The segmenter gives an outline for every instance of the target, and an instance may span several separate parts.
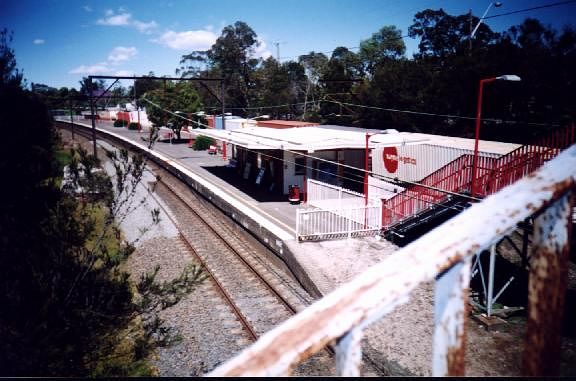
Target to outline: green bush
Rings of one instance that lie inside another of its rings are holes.
[[[212,145],[214,144],[214,139],[206,136],[200,135],[195,139],[193,146],[193,149],[197,151],[206,150]]]
[[[128,129],[131,130],[140,130],[140,124],[136,122],[132,122],[128,125]]]
[[[128,121],[119,119],[117,119],[116,121],[115,119],[113,126],[116,127],[124,127],[128,125]]]

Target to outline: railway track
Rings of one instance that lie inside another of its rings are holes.
[[[218,211],[176,179],[159,168],[155,168],[154,172],[161,171],[162,175],[155,186],[155,192],[168,206],[167,214],[180,232],[180,236],[189,252],[201,263],[208,273],[221,298],[226,301],[236,318],[241,322],[243,333],[250,343],[256,340],[263,334],[310,304],[312,299],[295,280],[278,268],[254,248],[249,241],[242,237],[229,221]],[[327,351],[316,356],[296,369],[295,375],[321,375],[334,374],[334,362]]]
[[[294,278],[272,260],[274,254],[250,240],[240,227],[192,189],[157,164],[149,162],[147,166],[157,180],[151,196],[162,200],[158,205],[167,205],[163,209],[179,233],[178,250],[186,252],[202,265],[209,276],[208,284],[201,288],[209,296],[213,319],[226,320],[229,327],[238,327],[234,320],[240,323],[241,329],[231,328],[222,335],[234,348],[245,347],[257,340],[260,336],[310,304],[313,300]],[[334,362],[330,352],[326,351],[298,366],[293,374],[302,376],[325,375],[334,374]],[[76,134],[91,140],[90,133],[77,129]],[[223,356],[229,356],[229,349],[221,351]],[[222,345],[222,340],[215,340],[216,345]]]
[[[170,210],[164,210],[179,231],[179,250],[185,251],[198,260],[208,272],[211,280],[208,285],[202,287],[204,293],[218,299],[211,302],[213,316],[227,327],[215,345],[231,345],[225,351],[223,361],[230,357],[230,351],[242,349],[256,340],[263,334],[310,304],[314,300],[293,277],[273,260],[280,261],[275,255],[261,244],[254,245],[255,239],[250,240],[244,228],[222,213],[212,204],[167,170],[156,163],[148,162],[147,166],[160,175],[155,188],[156,197],[160,197]],[[292,373],[297,376],[323,376],[335,374],[334,350],[328,346],[325,351],[319,353],[299,365]],[[379,364],[364,354],[363,375],[376,376],[388,373]],[[91,141],[92,135],[89,130],[77,129],[75,133]],[[118,145],[117,141],[108,139],[106,135],[97,133],[98,138],[106,140],[113,145]],[[210,325],[203,314],[200,324]],[[237,329],[232,320],[238,321],[243,329]],[[212,370],[204,367],[205,372]],[[176,363],[170,366],[180,366]]]

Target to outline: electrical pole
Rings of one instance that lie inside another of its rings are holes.
[[[469,9],[469,39],[468,37],[469,45],[469,55],[471,55],[472,49],[472,9]]]
[[[273,42],[274,45],[276,45],[276,58],[279,65],[280,63],[280,51],[279,47],[280,43],[279,41],[277,42]]]
[[[75,139],[75,132],[73,118],[73,114],[72,99],[69,94],[69,98],[70,116],[70,120],[72,137],[72,141],[76,140]]]
[[[222,102],[221,100],[222,112],[222,129],[224,130],[226,129],[225,124],[225,87],[224,80],[222,80],[221,83],[221,96]]]
[[[96,134],[95,116],[94,109],[95,107],[93,97],[93,81],[91,76],[89,76],[89,89],[90,93],[89,95],[91,111],[92,130],[93,146],[93,154],[96,159],[97,157]]]

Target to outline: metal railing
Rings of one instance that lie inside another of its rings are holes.
[[[296,237],[298,241],[341,238],[345,236],[349,238],[370,233],[378,234],[381,229],[381,216],[382,211],[381,204],[349,208],[323,209],[318,208],[310,209],[298,208],[296,215]]]
[[[307,203],[310,208],[298,208],[296,216],[296,237],[298,241],[324,239],[331,239],[378,233],[381,228],[382,204],[379,198],[368,199],[368,206],[363,194],[340,187],[315,180],[308,179],[306,184],[307,194]]]
[[[293,367],[331,343],[336,342],[336,366],[338,374],[344,376],[358,376],[362,356],[360,345],[364,328],[407,301],[412,291],[422,283],[435,279],[432,375],[465,375],[466,323],[471,260],[476,253],[491,246],[527,217],[534,217],[534,229],[528,297],[528,317],[523,359],[523,375],[558,375],[561,326],[567,277],[567,264],[569,253],[572,206],[576,176],[576,146],[572,146],[532,174],[490,196],[364,272],[261,337],[258,341],[235,357],[209,373],[208,376],[259,376],[288,375]]]
[[[307,204],[313,207],[332,210],[359,207],[363,207],[365,204],[364,194],[356,192],[337,186],[311,179],[307,179],[306,189],[307,191]],[[369,204],[374,205],[379,204],[380,200],[378,198],[369,200]]]
[[[557,155],[563,149],[574,143],[576,139],[576,126],[572,124],[564,128],[557,130],[531,144],[522,146],[498,158],[481,156],[478,159],[477,182],[480,196],[484,197],[495,192],[529,174],[544,163]],[[449,197],[447,193],[430,189],[429,186],[451,192],[460,193],[470,191],[473,156],[466,154],[459,157],[426,177],[420,182],[423,186],[415,184],[393,197],[383,201],[383,227],[387,229],[403,220],[433,207]]]

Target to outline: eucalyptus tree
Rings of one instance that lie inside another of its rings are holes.
[[[361,41],[360,45],[360,49],[358,54],[364,66],[366,72],[373,76],[376,67],[381,64],[398,59],[404,56],[406,49],[401,30],[396,28],[396,26],[391,25],[382,27],[378,32],[372,34],[371,38]]]
[[[358,55],[345,47],[337,47],[332,53],[320,80],[323,90],[323,97],[326,102],[322,103],[320,110],[323,118],[327,123],[350,125],[356,118],[354,110],[348,108],[344,103],[349,103],[355,99],[354,94],[354,84],[363,80],[364,72],[362,62]]]
[[[255,89],[252,77],[260,61],[255,55],[255,50],[260,44],[254,31],[244,22],[238,21],[231,25],[226,26],[214,44],[207,51],[195,51],[182,57],[177,73],[183,76],[187,76],[195,74],[207,74],[221,76],[224,80],[224,84],[226,91],[226,104],[231,107],[242,108],[250,105],[251,91]]]
[[[170,127],[176,134],[178,139],[180,139],[180,133],[182,128],[190,123],[188,120],[192,114],[201,110],[202,105],[200,97],[191,83],[187,81],[182,81],[175,84],[171,82],[167,83],[165,88],[150,91],[145,94],[143,103],[147,103],[147,113],[148,119],[152,122],[155,127],[164,126]]]
[[[309,54],[299,56],[298,61],[304,69],[307,80],[306,91],[304,96],[303,119],[317,122],[321,121],[320,117],[318,114],[319,107],[316,101],[322,97],[322,89],[319,85],[319,79],[323,76],[328,64],[329,59],[325,54],[312,51]]]

